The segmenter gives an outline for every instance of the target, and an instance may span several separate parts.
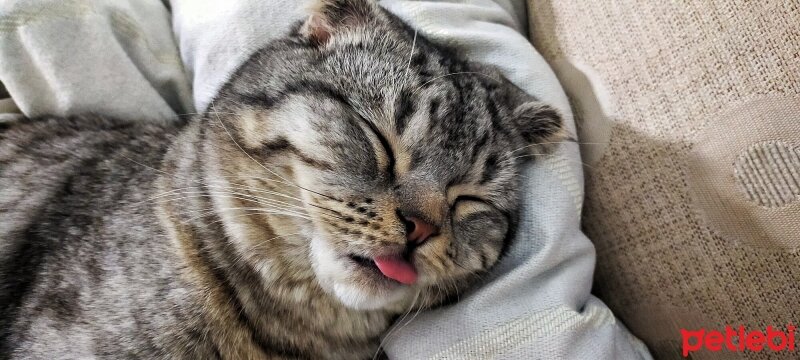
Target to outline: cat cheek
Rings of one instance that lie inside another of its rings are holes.
[[[498,260],[502,250],[508,228],[508,220],[496,211],[473,214],[466,219],[454,224],[459,243],[459,247],[456,256],[455,262],[472,272],[484,271],[490,269]]]
[[[457,267],[447,253],[446,247],[441,244],[446,242],[441,241],[437,243],[430,243],[425,246],[418,249],[415,255],[415,259],[414,264],[418,271],[419,275],[418,282],[421,284],[436,284],[440,282],[442,278],[448,277],[452,272],[457,270]]]
[[[346,274],[344,266],[341,261],[337,259],[336,252],[328,239],[318,234],[313,236],[310,245],[310,252],[312,259],[312,265],[315,272],[321,280],[342,281],[347,279],[337,279],[336,274]],[[328,281],[319,282],[324,286]],[[332,291],[332,288],[327,290]]]

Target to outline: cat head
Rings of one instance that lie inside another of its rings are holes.
[[[419,297],[433,303],[454,294],[495,264],[509,241],[517,213],[520,165],[563,136],[562,121],[557,111],[521,91],[492,67],[465,61],[452,51],[432,43],[373,2],[365,0],[322,0],[288,37],[275,42],[253,55],[235,74],[212,103],[205,121],[222,123],[214,131],[218,149],[229,149],[220,165],[233,180],[261,189],[261,197],[270,198],[268,223],[282,239],[250,239],[255,243],[300,238],[305,241],[306,257],[319,284],[349,307],[361,309],[386,308]]]

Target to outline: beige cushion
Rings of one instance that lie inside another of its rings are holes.
[[[680,328],[723,328],[727,324],[764,329],[767,325],[782,327],[800,320],[800,77],[800,6],[791,1],[631,1],[623,2],[591,1],[529,0],[532,41],[554,67],[574,104],[586,170],[586,196],[583,225],[598,251],[595,291],[630,328],[647,343],[657,358],[680,358]],[[764,358],[775,354],[698,352],[694,358]]]

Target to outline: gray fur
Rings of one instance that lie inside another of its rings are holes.
[[[517,211],[517,191],[520,164],[561,136],[561,124],[557,112],[520,91],[491,67],[462,61],[454,52],[430,42],[368,0],[327,0],[290,34],[257,52],[233,75],[206,113],[176,126],[129,124],[97,116],[31,119],[0,130],[0,358],[369,358],[375,354],[382,335],[400,313],[449,301],[495,264],[512,235]],[[401,250],[421,273],[418,284],[401,286],[356,271],[347,255],[374,256]],[[407,245],[403,219],[397,214],[424,219],[438,228],[436,235],[418,246]]]

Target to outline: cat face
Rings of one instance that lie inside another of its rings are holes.
[[[489,67],[463,61],[447,49],[435,46],[391,15],[366,0],[323,1],[290,36],[255,54],[233,77],[214,102],[212,110],[227,125],[224,130],[242,151],[231,154],[241,166],[230,165],[229,173],[270,178],[259,186],[300,199],[291,206],[303,217],[283,218],[281,214],[269,215],[269,222],[278,233],[298,230],[308,242],[307,255],[319,284],[349,307],[361,309],[385,308],[419,298],[419,304],[434,303],[454,294],[495,264],[505,247],[515,222],[520,165],[534,152],[542,152],[541,143],[551,143],[561,135],[561,120],[555,110],[528,96]]]

